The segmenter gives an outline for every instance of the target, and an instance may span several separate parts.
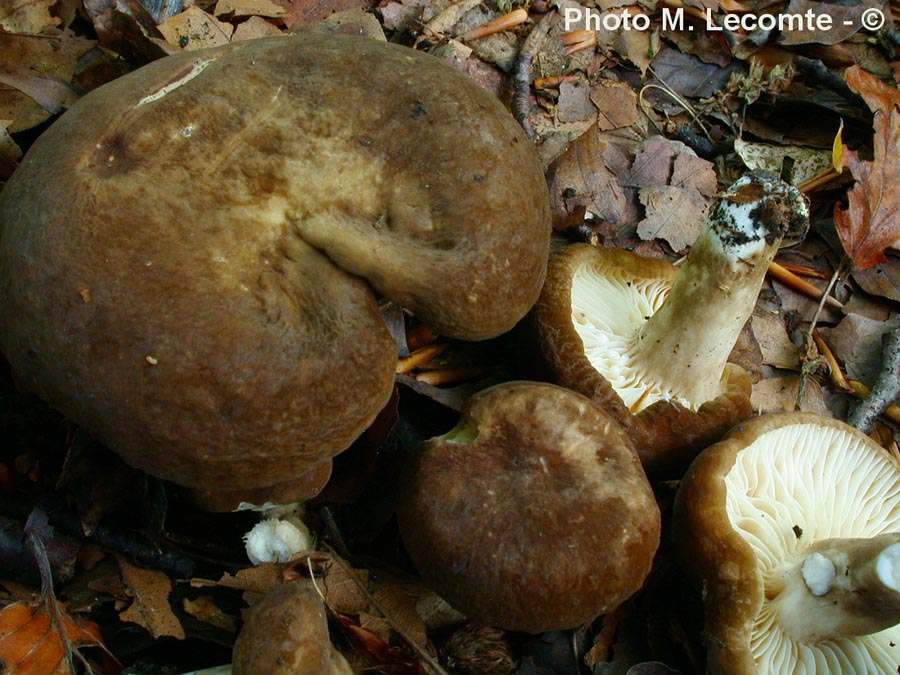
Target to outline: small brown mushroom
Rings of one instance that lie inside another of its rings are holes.
[[[768,266],[784,236],[799,236],[807,226],[808,210],[801,193],[767,173],[748,174],[719,196],[705,227],[680,269],[660,260],[644,258],[622,250],[577,244],[562,249],[551,260],[547,281],[532,316],[540,353],[553,381],[594,398],[626,426],[649,473],[681,473],[696,453],[722,436],[735,423],[751,415],[749,378],[744,370],[727,362],[739,333],[752,312]]]
[[[428,440],[404,474],[398,495],[397,511],[403,541],[415,565],[430,588],[474,621],[503,628],[533,632],[572,628],[618,606],[641,587],[651,567],[660,536],[660,512],[632,444],[617,423],[590,400],[567,389],[547,384],[513,381],[479,392],[467,402],[458,426],[445,435]]]
[[[233,675],[353,675],[353,671],[342,655],[333,647],[329,637],[326,611],[322,600],[311,585],[301,582],[281,583],[267,591],[261,600],[251,607],[234,646],[232,669]]]
[[[228,509],[241,499],[289,501],[316,493],[328,476],[330,458],[345,449],[371,422],[392,391],[397,349],[379,315],[379,296],[401,304],[444,335],[473,340],[494,336],[511,328],[536,300],[545,272],[550,230],[546,185],[533,145],[497,99],[437,59],[407,48],[363,38],[311,33],[238,43],[165,57],[88,94],[38,139],[0,196],[0,347],[23,383],[135,466],[164,479],[196,489],[202,503]]]
[[[719,675],[761,675],[788,673],[859,675],[894,675],[900,662],[900,463],[866,436],[842,422],[808,413],[786,413],[759,417],[740,424],[725,439],[705,450],[693,463],[679,486],[674,509],[675,542],[682,554],[685,569],[703,590],[709,658],[707,673]]]

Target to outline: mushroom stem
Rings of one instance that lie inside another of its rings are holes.
[[[776,572],[768,584],[768,593],[774,594],[773,604],[778,612],[780,625],[797,641],[813,641],[877,633],[900,622],[900,533],[890,533],[871,538],[851,539],[828,539],[815,543],[801,560]]]
[[[712,209],[704,229],[693,246],[662,307],[648,319],[632,349],[632,363],[639,364],[648,379],[658,382],[673,398],[694,409],[720,394],[723,369],[743,326],[752,312],[767,270],[784,236],[804,233],[808,220],[808,208],[800,192],[769,174],[755,172],[743,177],[722,194]]]

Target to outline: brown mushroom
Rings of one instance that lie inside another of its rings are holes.
[[[429,587],[474,621],[503,628],[535,632],[575,627],[619,605],[643,585],[659,542],[660,513],[634,448],[618,423],[588,399],[572,391],[549,384],[512,381],[483,391],[468,400],[456,429],[426,442],[405,472],[398,492],[397,509],[401,533],[409,555]]]
[[[433,57],[399,46],[357,37],[305,34],[238,43],[166,57],[88,94],[38,139],[0,196],[0,347],[22,382],[132,464],[156,476],[197,489],[205,503],[231,507],[240,499],[289,501],[316,492],[327,478],[330,458],[345,449],[371,422],[391,392],[397,350],[380,317],[377,296],[398,302],[443,334],[471,340],[494,336],[512,327],[536,299],[544,276],[550,231],[546,187],[535,151],[500,101]]]
[[[251,607],[234,646],[231,672],[235,675],[353,675],[353,671],[342,655],[331,645],[325,608],[320,597],[311,585],[299,581],[278,584],[264,594],[261,600]]]
[[[551,260],[547,281],[532,316],[542,361],[546,364],[553,381],[594,398],[626,426],[649,473],[680,473],[699,450],[718,439],[735,423],[751,415],[749,378],[744,370],[727,362],[741,329],[752,312],[767,269],[783,238],[804,233],[809,213],[801,193],[767,173],[748,174],[719,196],[704,229],[680,268],[620,250],[577,244],[562,249]]]
[[[838,421],[808,413],[768,414],[739,424],[725,439],[705,450],[693,463],[679,486],[674,509],[675,540],[687,572],[703,590],[709,658],[707,673],[719,675],[764,675],[779,673],[882,675],[895,674],[900,664],[900,462],[856,429]]]

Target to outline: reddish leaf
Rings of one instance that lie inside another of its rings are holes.
[[[62,605],[58,605],[61,622],[61,629],[65,634],[65,640],[55,629],[43,605],[33,607],[21,601],[5,607],[0,613],[0,660],[4,665],[4,672],[14,672],[18,675],[65,675],[70,672],[66,655],[66,643],[74,648],[81,646],[103,646],[97,624],[77,622]]]
[[[864,269],[885,261],[885,249],[900,246],[900,191],[900,155],[896,152],[900,144],[900,90],[888,86],[856,65],[848,69],[845,74],[848,85],[862,96],[874,114],[874,156],[871,162],[860,160],[857,152],[847,151],[845,162],[857,182],[848,194],[849,206],[845,211],[836,205],[834,215],[835,225],[845,251],[858,269]]]

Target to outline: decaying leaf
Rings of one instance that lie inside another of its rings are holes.
[[[747,168],[753,170],[762,169],[779,175],[785,159],[790,158],[793,162],[793,172],[792,179],[794,184],[799,184],[825,171],[831,166],[833,150],[812,148],[798,146],[748,142],[741,139],[736,139],[734,145],[736,152],[741,158]]]
[[[219,17],[226,15],[231,15],[235,17],[253,16],[268,17],[279,17],[286,13],[284,9],[271,0],[218,0],[213,13]]]
[[[784,16],[797,17],[812,16],[827,16],[831,20],[827,28],[819,29],[815,20],[798,22],[791,30],[782,30],[778,39],[780,45],[793,45],[814,43],[828,45],[834,45],[844,41],[860,30],[863,25],[861,17],[868,8],[884,9],[884,3],[880,0],[863,0],[852,4],[830,3],[808,0],[791,0],[784,12]]]
[[[638,96],[631,87],[624,83],[604,78],[596,82],[591,88],[590,98],[599,111],[597,124],[599,128],[604,131],[626,127],[636,124],[640,118],[640,112],[638,106]]]
[[[289,29],[291,29],[319,21],[335,13],[357,8],[364,8],[366,4],[365,0],[278,0],[278,4],[284,8],[285,12],[280,18]]]
[[[813,412],[826,416],[832,415],[827,405],[821,383],[811,378],[807,378],[802,397],[797,408],[797,401],[800,390],[802,378],[798,375],[767,378],[753,384],[751,396],[751,403],[755,412],[762,414],[768,413],[787,412],[797,410]]]
[[[768,312],[754,312],[751,318],[751,328],[755,339],[761,351],[763,364],[785,369],[799,369],[801,355],[799,350],[790,340],[782,318]]]
[[[169,43],[185,50],[194,50],[226,44],[230,42],[233,29],[231,25],[218,20],[194,5],[181,13],[172,17],[157,27],[160,32]]]
[[[183,608],[185,612],[199,621],[203,622],[227,632],[236,634],[238,625],[238,617],[228,613],[222,610],[212,597],[204,595],[192,600],[186,597],[183,601]]]
[[[185,637],[184,629],[170,607],[169,598],[172,588],[172,583],[168,576],[161,571],[137,567],[119,556],[119,562],[124,582],[132,592],[133,601],[129,608],[120,614],[120,618],[124,621],[135,623],[144,627],[156,638],[163,636],[170,636],[180,639]]]
[[[822,326],[818,329],[828,344],[837,359],[843,364],[846,375],[850,378],[871,386],[877,377],[881,366],[882,336],[896,326],[896,316],[890,321],[879,320],[848,312],[835,327]]]
[[[8,129],[11,134],[28,129],[47,120],[50,116],[71,104],[78,96],[71,84],[80,59],[95,47],[95,42],[66,33],[50,36],[13,35],[0,32],[0,119],[9,120]]]
[[[50,13],[50,7],[55,4],[55,0],[4,0],[0,5],[0,28],[10,33],[33,34],[39,34],[59,23]]]
[[[627,146],[624,138],[612,138],[608,132],[601,132],[595,125],[570,146],[568,150],[553,163],[547,173],[555,228],[561,230],[581,222],[587,212],[601,221],[619,225],[631,222],[637,218],[637,204],[635,191],[624,185],[621,180],[631,164],[633,148]],[[636,138],[632,145],[638,145]]]
[[[259,16],[251,16],[247,20],[240,23],[236,27],[232,36],[232,41],[239,41],[273,36],[281,34],[281,30],[272,23]]]
[[[0,120],[0,182],[8,179],[12,174],[22,156],[22,151],[12,138],[10,137],[8,129],[12,120]]]
[[[845,72],[847,83],[852,89],[861,95],[874,114],[874,151],[872,161],[862,161],[856,151],[845,152],[846,164],[857,182],[848,194],[848,209],[843,209],[836,204],[834,214],[835,226],[845,251],[857,268],[865,269],[886,260],[885,250],[900,246],[900,180],[900,154],[896,151],[900,144],[900,90],[885,84],[856,65]]]
[[[716,191],[716,176],[711,163],[698,157],[692,150],[680,142],[661,138],[652,138],[647,140],[637,154],[626,184],[639,189],[640,202],[645,206],[646,217],[638,224],[638,234],[643,240],[665,239],[676,252],[682,250],[693,243],[702,228],[708,209],[708,200]]]
[[[0,662],[3,666],[3,672],[18,675],[72,675],[71,649],[87,646],[103,646],[99,628],[95,623],[79,621],[68,613],[62,604],[57,603],[60,625],[55,627],[44,604],[35,606],[21,601],[7,606],[0,613]]]

